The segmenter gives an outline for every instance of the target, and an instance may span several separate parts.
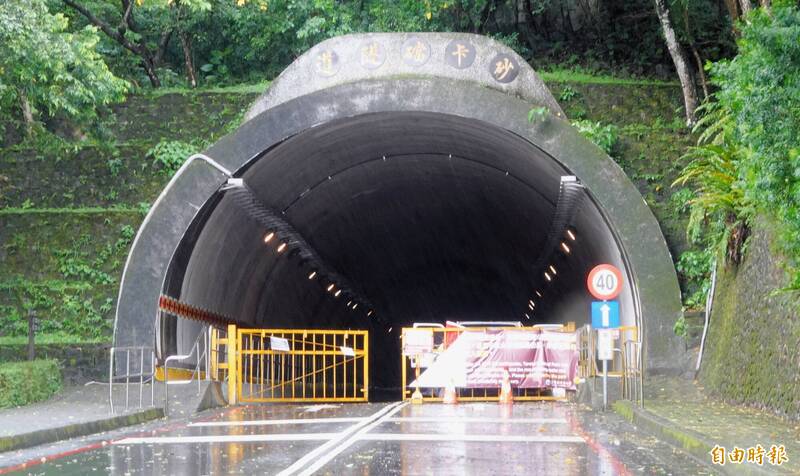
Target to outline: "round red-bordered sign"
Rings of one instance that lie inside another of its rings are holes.
[[[589,291],[592,296],[599,300],[611,300],[615,298],[620,294],[622,287],[623,279],[621,271],[613,265],[607,264],[602,264],[593,268],[590,272],[587,278],[587,286]]]

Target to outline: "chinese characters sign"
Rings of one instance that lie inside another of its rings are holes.
[[[574,390],[578,359],[575,336],[571,333],[549,332],[530,329],[464,331],[410,386],[426,388],[439,388],[451,384],[463,388],[496,388],[500,386],[505,371],[509,371],[512,388],[562,388]]]

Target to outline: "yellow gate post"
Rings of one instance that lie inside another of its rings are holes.
[[[238,342],[236,325],[230,324],[232,325],[228,325],[227,334],[227,354],[228,376],[228,404],[237,404],[237,382],[239,374],[237,367],[237,350]]]

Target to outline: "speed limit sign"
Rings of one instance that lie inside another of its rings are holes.
[[[590,272],[587,279],[587,287],[592,296],[600,300],[611,300],[615,298],[620,294],[622,286],[622,274],[619,269],[612,265],[608,264],[602,264],[593,268]]]

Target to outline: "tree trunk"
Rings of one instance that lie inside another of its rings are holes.
[[[750,0],[739,0],[740,5],[742,13],[742,16],[746,16],[748,14],[752,11],[752,7],[750,3]]]
[[[185,32],[180,32],[180,39],[184,55],[185,65],[187,71],[187,75],[190,82],[192,88],[197,88],[197,81],[191,53],[191,44],[189,38]]]
[[[767,14],[771,14],[771,0],[760,0],[760,6],[764,9]]]
[[[160,80],[158,77],[153,60],[148,56],[146,57],[143,56],[142,61],[142,65],[151,83],[154,88],[159,88],[161,85]]]
[[[61,0],[65,5],[74,9],[82,15],[92,24],[97,27],[107,35],[118,43],[124,48],[140,57],[142,61],[142,65],[150,81],[154,88],[160,87],[160,81],[156,72],[153,56],[144,41],[144,39],[140,40],[136,43],[132,43],[125,35],[127,28],[135,32],[132,13],[132,3],[123,1],[123,13],[121,19],[120,25],[115,28],[108,23],[94,15],[87,7],[75,0]]]
[[[29,102],[27,96],[23,90],[19,90],[19,96],[20,106],[25,126],[27,136],[31,136],[33,132],[34,119],[31,107]]]
[[[655,0],[656,12],[661,24],[668,50],[672,59],[681,83],[684,99],[687,125],[692,126],[696,120],[695,113],[697,106],[697,97],[693,75],[688,65],[684,51],[677,39],[676,33],[672,26],[667,5],[666,0]]]
[[[684,25],[689,43],[689,47],[695,60],[700,81],[702,87],[704,100],[708,100],[709,92],[706,77],[704,71],[704,67],[702,59],[696,47],[689,21],[688,6],[683,7],[682,14]]]

